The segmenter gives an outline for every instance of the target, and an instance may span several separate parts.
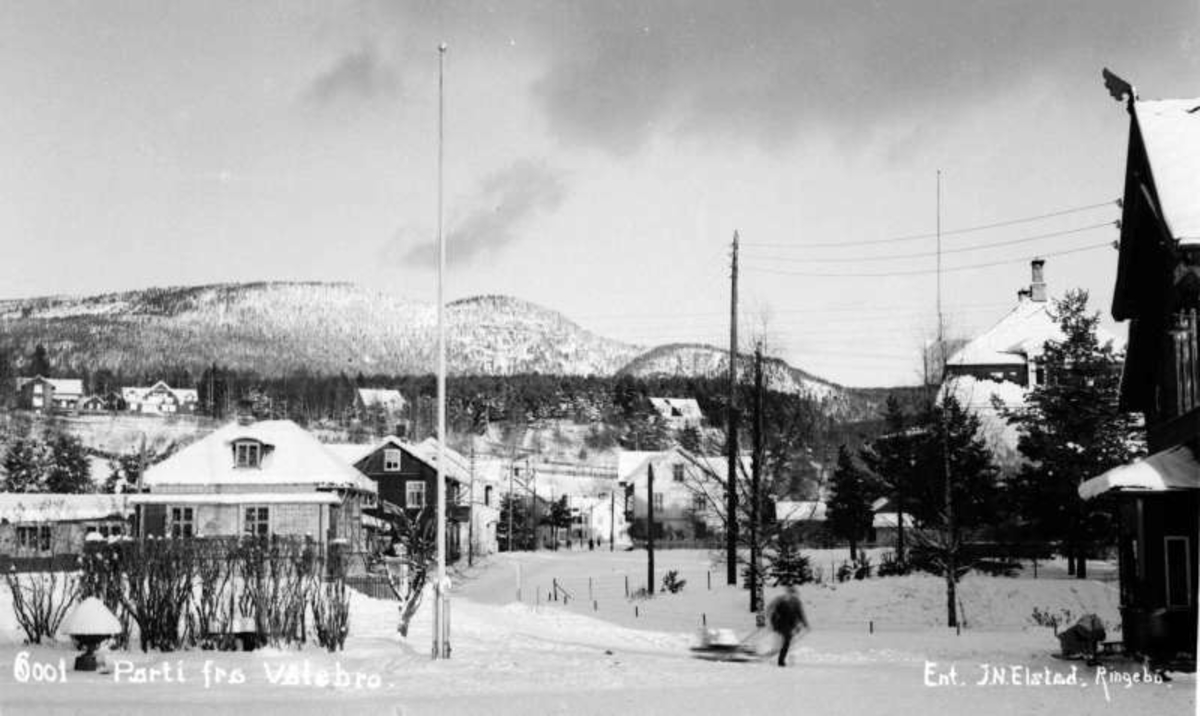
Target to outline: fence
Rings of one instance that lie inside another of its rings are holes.
[[[366,574],[362,575],[346,576],[345,581],[347,586],[368,597],[384,600],[396,600],[397,598],[386,576],[374,574]]]

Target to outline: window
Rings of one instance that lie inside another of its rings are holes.
[[[406,507],[412,509],[420,509],[426,507],[425,494],[425,483],[422,481],[412,480],[406,482]]]
[[[397,472],[401,470],[401,451],[398,449],[384,449],[384,464],[383,469],[387,472]]]
[[[703,494],[695,494],[693,496],[692,507],[694,512],[704,512],[707,508],[707,497]]]
[[[490,506],[492,502],[493,487],[489,485],[485,486],[484,499],[484,506]]]
[[[241,441],[234,443],[235,466],[240,467],[260,467],[261,463],[261,459],[262,447],[260,443],[252,441]]]
[[[193,508],[187,507],[173,507],[170,512],[170,533],[173,538],[190,538],[194,536],[194,512]]]
[[[684,482],[684,464],[673,464],[672,467],[673,480],[676,482]]]
[[[20,526],[16,527],[17,547],[21,549],[48,552],[51,547],[51,531],[49,525],[33,525],[31,526]]]
[[[243,532],[249,536],[260,537],[268,536],[270,532],[269,507],[246,507],[244,513]]]
[[[663,493],[659,492],[655,492],[653,495],[653,506],[656,511],[660,511],[663,510],[664,501],[664,497]]]
[[[1187,607],[1191,605],[1189,586],[1191,582],[1188,538],[1183,536],[1166,536],[1164,540],[1164,549],[1166,564],[1166,607]]]
[[[103,523],[96,525],[88,525],[86,529],[86,534],[97,533],[106,538],[111,537],[118,537],[123,536],[124,532],[123,525],[118,523]]]

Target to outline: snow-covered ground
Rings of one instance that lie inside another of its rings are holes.
[[[740,714],[744,713],[863,714],[1185,714],[1195,712],[1195,676],[1176,674],[1170,683],[1133,683],[1138,665],[1113,661],[1100,670],[1050,657],[1057,645],[1051,629],[1029,626],[1033,606],[1046,611],[1095,612],[1114,625],[1116,600],[1112,584],[1058,579],[966,578],[961,596],[968,626],[960,633],[944,628],[944,586],[928,576],[878,579],[801,590],[814,629],[795,646],[789,669],[768,662],[726,663],[692,659],[688,649],[700,620],[747,634],[754,632],[744,590],[727,587],[705,552],[659,552],[655,576],[676,568],[688,581],[681,593],[631,601],[623,597],[626,574],[634,591],[645,583],[644,552],[544,553],[496,556],[459,575],[452,604],[452,659],[430,660],[431,620],[427,607],[417,615],[408,639],[398,637],[396,603],[354,596],[350,636],[344,652],[262,650],[250,653],[192,651],[172,654],[111,653],[108,674],[52,673],[44,666],[73,660],[69,644],[22,647],[6,589],[0,588],[0,714],[88,713],[417,714]],[[558,579],[559,601],[546,602],[547,593]],[[520,567],[522,602],[517,602],[517,563]],[[1066,684],[1031,684],[1048,676]],[[980,684],[985,664],[996,669]],[[586,600],[589,577],[593,599]]]

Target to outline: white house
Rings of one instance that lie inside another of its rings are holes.
[[[649,397],[649,401],[658,414],[663,418],[672,429],[682,429],[686,427],[699,428],[703,421],[703,415],[697,401],[691,398]]]
[[[83,385],[81,379],[48,378],[40,375],[31,378],[19,376],[14,383],[19,397],[19,405],[23,408],[43,412],[54,410],[71,410],[76,409],[83,396]]]
[[[146,414],[161,414],[194,413],[198,402],[198,391],[194,389],[172,388],[163,381],[159,381],[148,387],[122,387],[121,396],[127,411]]]
[[[653,472],[653,501],[658,538],[701,539],[723,529],[725,494],[724,484],[728,469],[727,457],[696,455],[680,447],[660,452],[622,452],[619,457],[620,480],[627,490],[627,513],[634,538],[645,538],[649,503],[647,497],[649,478]],[[742,456],[740,480],[750,475],[751,458]]]
[[[143,482],[149,493],[129,494],[129,502],[137,508],[142,534],[177,537],[254,535],[309,536],[322,543],[335,539],[345,540],[353,551],[366,548],[360,512],[376,502],[376,484],[323,446],[315,437],[288,420],[252,422],[246,420],[230,423],[147,470]]]

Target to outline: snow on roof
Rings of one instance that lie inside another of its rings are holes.
[[[381,389],[359,388],[357,390],[360,399],[364,406],[369,407],[377,405],[389,410],[400,410],[404,408],[406,402],[402,395],[398,390],[390,389]]]
[[[1083,483],[1077,490],[1083,499],[1088,500],[1111,491],[1144,491],[1161,492],[1180,489],[1200,490],[1200,463],[1193,451],[1183,444],[1154,454],[1140,460],[1114,468]]]
[[[962,366],[1006,365],[1024,365],[1031,356],[1035,358],[1042,355],[1046,341],[1062,341],[1064,336],[1056,320],[1051,314],[1053,301],[1037,301],[1023,297],[1012,310],[988,330],[970,341],[947,361],[947,365]],[[1096,332],[1098,341],[1102,344],[1111,341],[1118,349],[1123,346],[1120,338],[1097,326]]]
[[[49,378],[39,375],[31,377],[16,377],[15,382],[16,388],[19,390],[25,385],[32,382],[39,381],[49,384],[53,389],[55,393],[64,394],[71,394],[82,395],[83,391],[82,379],[70,378]]]
[[[691,398],[650,397],[649,402],[662,417],[667,418],[701,419],[703,415],[696,400]]]
[[[442,472],[448,477],[464,484],[471,480],[469,459],[447,446],[442,450],[447,464]],[[437,469],[438,442],[435,438],[431,437],[418,444],[401,443],[409,453],[432,468]]]
[[[657,455],[663,454],[663,451],[635,451],[619,450],[617,457],[617,469],[618,479],[624,480],[631,474],[637,470],[649,457]]]
[[[143,504],[221,504],[225,505],[258,504],[337,504],[341,501],[337,494],[326,492],[222,492],[180,493],[134,493],[128,495],[129,503],[134,505]]]
[[[992,327],[972,340],[947,361],[949,365],[1025,365],[1028,356],[1041,354],[1044,343],[1048,340],[1060,340],[1064,337],[1048,310],[1050,303],[1046,301],[1034,301],[1026,298],[1019,301],[1017,306]]]
[[[324,447],[331,452],[348,465],[353,466],[361,460],[374,452],[378,446],[374,444],[366,443],[324,443]]]
[[[376,493],[375,484],[320,443],[314,436],[287,419],[255,422],[245,425],[235,422],[226,425],[147,470],[143,483],[153,491],[156,486],[175,485],[203,486],[304,485],[319,487],[351,488]],[[268,447],[258,467],[236,467],[232,445],[239,440],[257,441]]]
[[[805,521],[817,521],[822,522],[826,520],[827,505],[819,501],[782,501],[776,501],[776,519],[780,522],[787,523]]]
[[[123,494],[8,493],[0,493],[0,521],[15,522],[40,522],[97,520],[116,517],[123,519],[132,513]]]
[[[1164,219],[1174,238],[1185,244],[1200,244],[1200,174],[1200,98],[1148,101],[1137,101],[1133,105]]]

